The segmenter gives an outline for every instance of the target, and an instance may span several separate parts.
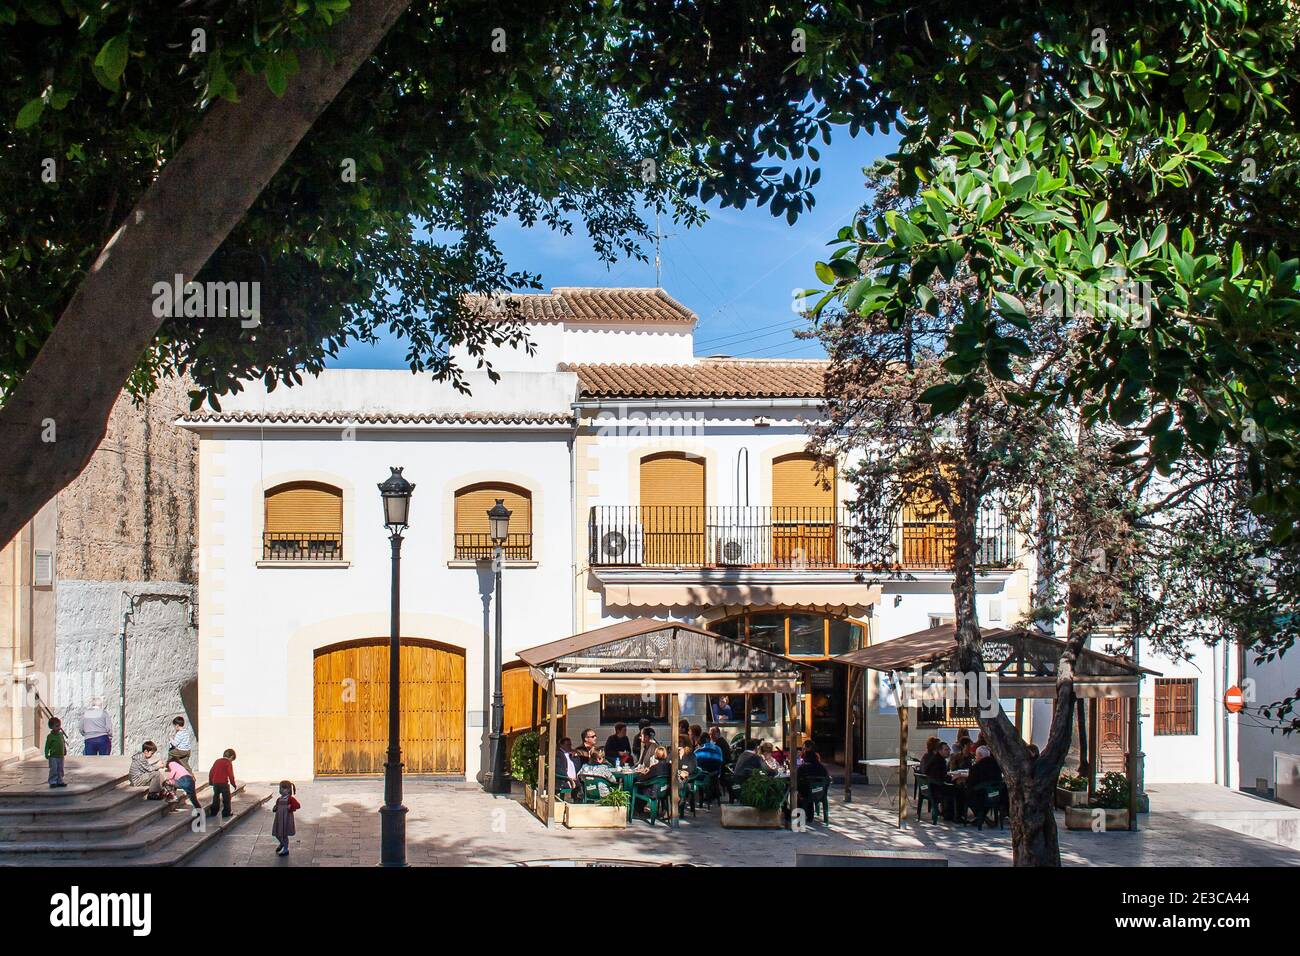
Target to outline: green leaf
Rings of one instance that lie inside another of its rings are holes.
[[[42,115],[45,105],[44,101],[40,96],[30,100],[20,109],[15,122],[15,128],[20,130],[30,127],[36,123]]]
[[[919,397],[918,401],[922,404],[929,405],[933,415],[942,415],[955,410],[961,405],[966,396],[966,390],[963,385],[956,383],[941,383],[925,390]]]
[[[119,81],[125,70],[129,56],[129,42],[127,34],[120,34],[109,39],[101,48],[94,61],[94,66],[98,67],[105,77],[115,84]]]

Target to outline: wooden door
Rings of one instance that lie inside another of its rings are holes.
[[[319,775],[358,775],[383,773],[388,733],[388,638],[375,638],[318,650],[314,662],[315,772]],[[463,652],[428,641],[403,639],[401,659],[401,748],[405,774],[464,774],[465,670]]]
[[[705,538],[705,467],[703,459],[680,452],[670,452],[642,458],[640,469],[641,520],[643,539],[643,563],[647,565],[670,566],[699,566],[706,563]]]
[[[1128,712],[1127,699],[1108,697],[1101,699],[1099,711],[1098,770],[1100,775],[1111,771],[1127,773]]]
[[[774,458],[772,470],[772,551],[774,563],[780,566],[826,566],[834,564],[835,554],[835,477],[833,471],[826,473],[819,471],[817,459],[808,453],[796,453]]]

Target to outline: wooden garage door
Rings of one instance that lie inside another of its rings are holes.
[[[315,771],[317,775],[381,774],[386,756],[388,728],[388,638],[380,638],[320,649],[315,655]],[[463,652],[428,641],[403,639],[401,659],[402,700],[401,745],[405,774],[464,774],[465,672]]]

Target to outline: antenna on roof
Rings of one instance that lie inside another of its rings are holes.
[[[662,233],[660,225],[660,212],[656,208],[655,261],[656,287],[662,289],[662,262],[661,258],[662,246],[662,241],[667,238],[672,238],[671,234],[666,235]]]

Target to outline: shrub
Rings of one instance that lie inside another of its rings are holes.
[[[602,806],[621,807],[626,807],[628,802],[628,794],[624,789],[613,787],[600,799],[598,805]]]
[[[536,779],[539,750],[539,735],[534,731],[528,731],[519,735],[514,741],[510,751],[510,770],[513,778],[535,788],[537,783]]]
[[[743,782],[739,796],[742,804],[760,810],[775,810],[783,805],[788,788],[786,779],[769,776],[761,773],[753,773]]]
[[[1091,804],[1092,807],[1116,810],[1128,808],[1129,804],[1130,789],[1128,779],[1123,773],[1115,772],[1108,772],[1102,779],[1097,789],[1094,799]]]
[[[1087,789],[1088,783],[1088,779],[1082,775],[1069,771],[1064,771],[1060,776],[1058,782],[1058,787],[1062,789],[1074,792],[1081,792]]]

